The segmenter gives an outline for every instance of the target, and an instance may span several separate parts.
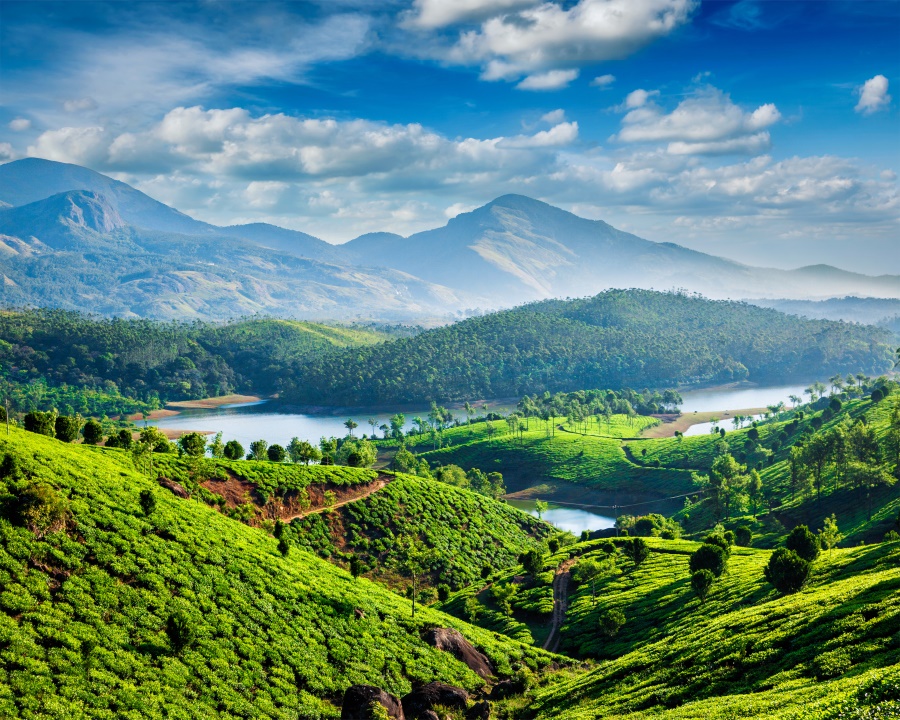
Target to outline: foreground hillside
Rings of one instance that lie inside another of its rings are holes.
[[[457,627],[489,657],[500,676],[547,664],[550,657],[425,608],[411,619],[410,602],[364,579],[354,580],[348,573],[294,547],[284,557],[276,540],[261,529],[244,525],[199,502],[181,499],[133,470],[126,453],[69,445],[14,429],[0,440],[0,496],[3,502],[0,539],[0,716],[13,718],[232,717],[285,718],[339,716],[338,703],[348,685],[365,682],[402,695],[417,681],[440,680],[475,691],[485,681],[452,655],[429,646],[419,635],[425,625]],[[143,491],[155,500],[153,508],[140,498]]]
[[[741,303],[708,300],[684,294],[633,290],[612,290],[584,300],[547,301],[468,320],[378,348],[330,353],[307,360],[284,385],[284,396],[293,402],[337,405],[460,400],[490,397],[508,397],[585,388],[658,387],[704,382],[726,382],[749,379],[758,382],[784,382],[851,369],[875,374],[891,367],[890,334],[885,330],[836,322],[807,320]]]

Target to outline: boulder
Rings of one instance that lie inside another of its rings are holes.
[[[468,693],[463,689],[436,681],[416,688],[402,698],[403,711],[409,720],[425,720],[427,711],[433,711],[435,705],[445,706],[452,709],[463,710],[467,708],[469,697]]]
[[[392,720],[405,720],[404,710],[400,701],[394,696],[377,687],[365,685],[353,685],[346,690],[342,704],[341,720],[372,720],[374,716],[372,712],[372,706],[377,703],[383,706]]]
[[[524,693],[526,689],[525,683],[520,679],[514,678],[510,678],[501,681],[495,684],[491,691],[491,696],[495,698],[506,698]]]
[[[186,489],[177,482],[159,475],[157,481],[160,486],[169,490],[178,497],[186,499],[190,497]]]
[[[490,704],[486,701],[482,701],[473,705],[466,713],[466,720],[490,720],[491,714],[491,709]]]
[[[476,649],[458,630],[446,628],[435,628],[427,631],[424,637],[425,641],[437,648],[452,654],[482,678],[487,679],[493,675],[493,669],[487,657]]]

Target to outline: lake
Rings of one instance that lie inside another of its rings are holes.
[[[348,417],[359,424],[355,434],[371,434],[372,429],[368,422],[369,417],[375,420],[377,425],[388,423],[392,413],[382,412],[371,413],[351,409],[326,413],[279,412],[276,404],[264,401],[254,403],[226,406],[210,410],[184,410],[178,415],[149,422],[162,428],[185,431],[197,430],[201,431],[222,432],[224,440],[237,439],[246,449],[253,440],[264,439],[271,443],[285,445],[295,436],[316,444],[321,436],[345,436],[346,430],[343,424]],[[789,394],[801,395],[805,385],[783,385],[767,387],[712,388],[682,392],[684,413],[762,407],[782,401],[790,407]],[[412,419],[417,416],[426,419],[430,407],[422,406],[402,411],[406,418],[405,430],[412,428]],[[513,404],[489,403],[489,411],[505,413],[514,409]],[[450,408],[455,418],[465,421],[465,412],[459,408]],[[703,434],[703,430],[691,428],[686,434]],[[479,415],[484,411],[478,407]],[[709,431],[708,423],[705,432]]]
[[[599,514],[587,509],[572,507],[566,507],[549,502],[549,508],[542,515],[543,519],[561,530],[567,531],[579,536],[583,530],[593,531],[611,528],[615,526],[615,518]],[[524,511],[533,516],[537,517],[538,515],[535,509],[535,500],[507,500],[508,504]]]

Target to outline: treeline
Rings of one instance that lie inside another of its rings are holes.
[[[254,318],[226,324],[159,322],[140,319],[103,319],[61,310],[36,309],[1,313],[0,318],[0,378],[13,409],[23,412],[56,408],[66,414],[107,415],[137,412],[158,407],[170,401],[218,396],[234,392],[272,393],[278,389],[278,379],[308,355],[330,347],[379,342],[384,336],[370,331],[329,326],[312,323]]]
[[[882,329],[838,322],[806,320],[744,303],[708,300],[684,294],[633,290],[611,290],[591,298],[575,300],[550,300],[475,318],[376,347],[334,350],[306,358],[282,382],[282,397],[299,404],[364,405],[435,400],[441,402],[477,397],[519,397],[523,394],[566,391],[580,387],[663,387],[672,385],[745,380],[783,382],[850,369],[879,374],[891,366],[890,334]]]

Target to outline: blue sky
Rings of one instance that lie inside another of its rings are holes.
[[[900,3],[868,1],[528,0],[334,0],[319,3],[229,2],[76,2],[0,2],[0,156],[8,160],[31,155],[81,164],[123,180],[196,217],[221,224],[264,220],[340,242],[367,231],[389,230],[405,234],[444,224],[448,218],[509,192],[527,194],[657,241],[670,241],[751,263],[783,267],[825,262],[867,272],[900,272],[900,112]]]

